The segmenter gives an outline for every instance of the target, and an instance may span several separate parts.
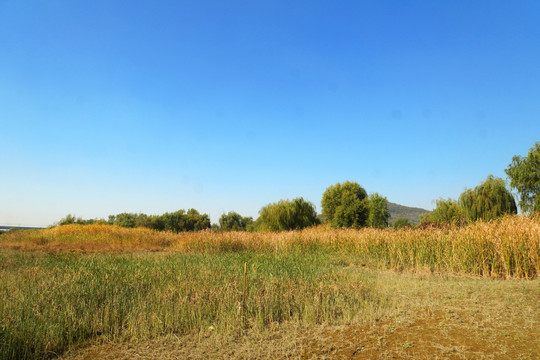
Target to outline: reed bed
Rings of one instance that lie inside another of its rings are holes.
[[[489,222],[478,222],[462,227],[431,228],[425,229],[388,229],[334,230],[324,225],[299,231],[271,233],[225,232],[204,231],[176,234],[165,232],[159,232],[143,228],[129,229],[105,225],[71,225],[42,230],[6,234],[0,237],[0,247],[32,250],[97,252],[150,250],[157,251],[176,251],[184,253],[201,252],[222,252],[239,251],[272,252],[276,253],[321,251],[337,254],[380,267],[396,269],[426,270],[503,278],[534,278],[540,276],[540,217],[509,216]]]
[[[325,323],[342,324],[368,317],[372,312],[370,306],[376,301],[361,274],[339,271],[324,254],[301,255],[292,253],[281,255],[238,252],[212,254],[152,253],[95,253],[89,255],[2,250],[0,254],[0,359],[44,359],[53,358],[87,339],[100,338],[107,341],[135,341],[173,334],[180,336],[192,333],[203,335],[213,333],[240,335],[247,329],[255,331],[284,322],[318,324]],[[247,271],[244,284],[244,265]]]
[[[177,236],[168,232],[159,232],[145,228],[139,228],[133,229],[101,224],[92,225],[67,225],[38,230],[19,231],[5,234],[0,237],[0,247],[26,250],[69,251],[77,250],[95,252],[123,251],[138,250],[162,250],[169,247],[171,243],[177,240]]]

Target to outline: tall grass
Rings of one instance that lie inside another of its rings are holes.
[[[430,269],[434,271],[469,274],[492,277],[513,278],[533,278],[540,275],[540,219],[536,217],[509,216],[489,222],[477,222],[464,227],[450,227],[442,229],[389,229],[335,230],[322,226],[296,231],[274,233],[218,232],[206,231],[176,234],[140,228],[130,229],[104,225],[72,225],[43,230],[2,235],[0,239],[0,248],[40,249],[51,251],[115,251],[162,250],[186,253],[205,251],[224,252],[245,250],[280,253],[297,250],[306,252],[320,250],[351,257],[383,267],[402,269]]]
[[[56,254],[3,250],[0,255],[0,359],[41,359],[53,357],[85,339],[101,336],[113,340],[153,338],[165,334],[181,334],[206,331],[210,328],[222,333],[235,334],[246,328],[261,328],[273,323],[288,321],[315,323],[347,323],[366,310],[371,296],[358,274],[336,272],[329,259],[322,254],[305,255],[297,253],[279,255],[244,252],[212,254],[96,254],[84,256],[64,253]],[[244,263],[248,264],[244,313],[241,308],[244,298],[242,290]]]

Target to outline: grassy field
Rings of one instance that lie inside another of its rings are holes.
[[[205,232],[176,234],[101,225],[64,227],[4,234],[0,238],[0,359],[89,358],[374,358],[512,358],[535,359],[540,352],[540,220],[531,218],[509,217],[488,224],[480,223],[463,228],[411,230],[333,230],[323,227],[285,233],[219,233]]]

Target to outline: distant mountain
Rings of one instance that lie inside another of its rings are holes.
[[[391,225],[396,219],[401,217],[408,219],[410,223],[416,224],[420,223],[420,219],[421,215],[429,211],[421,208],[409,207],[389,202],[388,203],[388,210],[390,214],[390,219],[389,221]]]

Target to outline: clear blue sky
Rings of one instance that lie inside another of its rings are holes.
[[[302,196],[320,208],[321,195],[329,185],[348,180],[359,182],[369,193],[378,192],[393,202],[431,209],[435,198],[457,198],[465,187],[474,187],[490,174],[505,178],[504,170],[515,154],[524,154],[540,137],[540,2],[536,1],[44,1],[0,1],[0,225],[48,225],[70,213],[89,219],[122,212],[141,212],[152,214],[191,208],[207,213],[215,223],[223,212],[234,211],[254,217],[265,203]]]

